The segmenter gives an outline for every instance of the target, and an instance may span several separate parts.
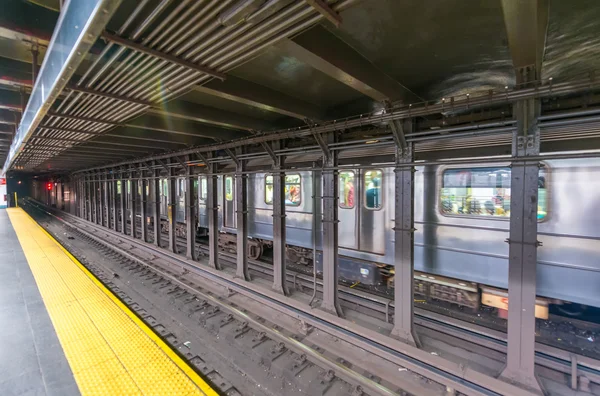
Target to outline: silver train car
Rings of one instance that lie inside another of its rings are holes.
[[[415,294],[475,308],[480,304],[507,309],[508,265],[508,246],[510,206],[510,167],[505,163],[462,166],[427,166],[415,168]],[[596,206],[600,197],[600,160],[591,159],[547,160],[539,173],[538,238],[542,244],[538,251],[536,316],[547,317],[549,304],[574,303],[584,306],[600,307],[600,212]],[[375,166],[371,169],[346,169],[339,172],[339,234],[340,276],[346,280],[370,285],[393,284],[394,272],[394,168]],[[318,172],[290,171],[286,177],[286,210],[287,260],[298,264],[313,265],[313,244],[318,252],[322,249],[321,232],[321,179]],[[269,174],[256,173],[248,176],[249,257],[258,258],[272,245],[273,180]],[[235,252],[236,215],[235,196],[235,176],[231,174],[218,177],[220,248]],[[207,233],[207,178],[201,174],[198,178],[198,234]],[[185,184],[182,178],[177,180],[177,234],[185,237]],[[161,183],[161,208],[163,227],[167,224],[168,189],[165,178]],[[317,270],[322,270],[321,255],[317,253]]]

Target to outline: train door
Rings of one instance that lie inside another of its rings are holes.
[[[358,210],[357,199],[359,195],[359,185],[356,171],[352,170],[340,171],[338,177],[339,205],[338,212],[339,220],[338,235],[340,247],[352,249],[358,249],[358,218],[357,214]]]
[[[234,177],[231,175],[226,175],[224,178],[224,208],[223,212],[224,220],[224,227],[234,228],[236,227],[235,210],[235,188]]]
[[[384,172],[380,169],[366,169],[360,171],[361,177],[359,215],[359,249],[362,251],[379,254],[385,254],[385,216],[383,202],[385,186]]]

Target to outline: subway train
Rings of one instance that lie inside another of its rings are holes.
[[[423,297],[446,301],[475,309],[481,304],[503,309],[507,309],[508,265],[511,168],[506,162],[489,165],[425,166],[415,167],[415,293]],[[549,305],[558,304],[565,312],[576,314],[585,306],[600,307],[600,211],[597,206],[600,192],[600,160],[594,159],[545,160],[540,172],[538,187],[538,240],[542,243],[538,249],[536,317],[547,318]],[[348,281],[371,285],[394,285],[394,173],[392,167],[368,168],[339,170],[339,233],[340,277]],[[303,171],[287,171],[285,186],[287,260],[296,264],[313,265],[313,247],[316,243],[317,270],[321,271],[321,181],[319,172]],[[272,246],[273,180],[271,174],[255,173],[248,176],[249,257],[258,259]],[[236,212],[234,174],[218,177],[219,227],[219,244],[222,249],[235,252]],[[198,206],[197,224],[199,235],[207,233],[207,178],[201,175],[196,179]],[[185,184],[183,178],[177,180],[177,235],[185,237]],[[168,222],[166,218],[168,197],[167,179],[160,180],[162,224],[165,232]]]

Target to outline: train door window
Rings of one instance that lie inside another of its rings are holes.
[[[117,194],[121,194],[121,183],[122,183],[121,181],[117,181]]]
[[[298,174],[293,174],[291,175],[286,175],[285,180],[284,194],[285,196],[285,205],[290,206],[299,206],[301,203],[301,176]],[[273,204],[273,175],[265,176],[265,204]]]
[[[340,208],[349,209],[354,208],[355,196],[355,173],[352,171],[343,171],[339,173],[339,204]]]
[[[291,175],[286,175],[285,180],[285,191],[284,189],[285,197],[285,204],[289,206],[299,206],[301,203],[301,178],[299,174],[295,174]]]
[[[179,197],[183,197],[186,189],[185,186],[185,179],[181,178],[177,180],[178,181]]]
[[[164,197],[168,197],[168,179],[162,179],[162,185],[163,195]]]
[[[481,168],[470,168],[448,169],[443,172],[440,196],[440,209],[442,214],[447,215],[490,216],[500,218],[510,218],[511,180],[511,169],[507,167],[483,167]],[[547,214],[547,172],[546,168],[541,168],[538,180],[538,220],[543,220]]]
[[[265,203],[268,204],[273,204],[273,176],[268,175],[270,176],[265,176]]]
[[[378,210],[382,208],[382,203],[383,199],[382,194],[382,177],[383,175],[381,170],[366,170],[364,174],[364,189],[365,193],[364,200],[364,204],[367,209]]]
[[[232,201],[233,199],[233,177],[229,176],[225,176],[225,197],[227,201]]]
[[[130,195],[131,193],[131,181],[127,180],[129,181],[126,181],[127,190],[127,194]]]
[[[199,190],[200,196],[200,200],[204,202],[207,200],[207,178],[205,177],[201,177],[200,180],[200,192]]]

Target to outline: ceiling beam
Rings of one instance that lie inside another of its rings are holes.
[[[218,141],[225,140],[229,140],[247,136],[247,133],[228,129],[208,126],[177,119],[173,120],[168,120],[163,117],[151,116],[145,115],[127,123],[117,123],[96,118],[82,117],[63,114],[49,111],[48,116],[108,125],[114,127],[120,127],[135,128],[177,135],[188,136],[199,138],[210,138]]]
[[[310,5],[338,28],[342,24],[342,20],[341,16],[330,7],[325,1],[321,0],[305,0]]]
[[[409,89],[387,75],[349,45],[322,26],[318,25],[291,40],[284,40],[278,45],[286,54],[290,55],[378,102],[388,101],[393,102],[401,101],[406,104],[424,101]]]
[[[147,111],[150,113],[171,118],[175,118],[233,129],[252,131],[268,130],[271,126],[262,120],[203,105],[181,101],[182,100],[176,100],[157,105]]]
[[[526,82],[522,79],[535,80],[541,79],[541,71],[544,54],[549,15],[549,4],[548,0],[530,0],[524,1],[506,0],[502,0],[502,6],[510,50],[514,66],[517,72],[517,84]],[[524,72],[530,75],[524,78]]]
[[[325,118],[324,112],[316,106],[280,92],[246,80],[229,75],[226,81],[221,82],[217,81],[211,81],[204,85],[193,87],[196,91],[250,106],[258,108],[262,110],[273,112],[303,120],[308,119],[319,121]]]

